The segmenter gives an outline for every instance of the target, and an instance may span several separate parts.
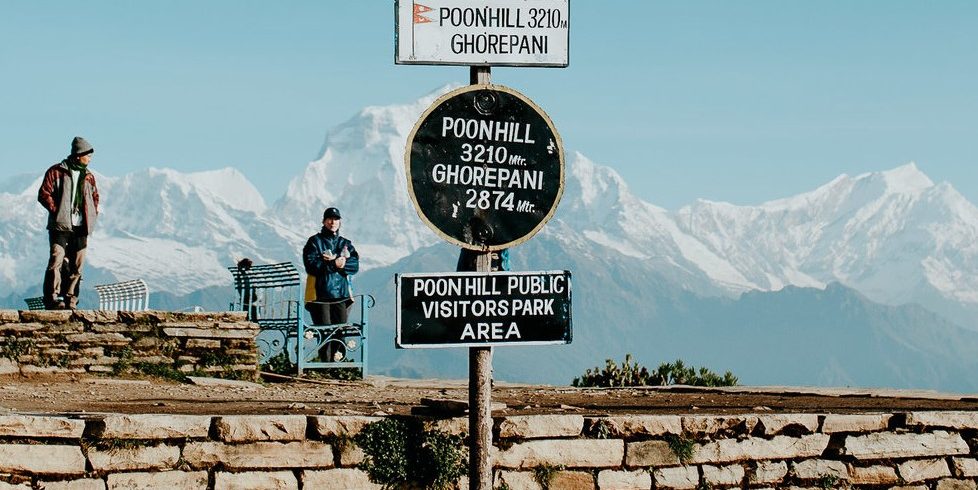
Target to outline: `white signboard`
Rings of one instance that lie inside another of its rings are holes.
[[[395,63],[401,64],[519,66],[567,67],[569,58],[569,0],[395,0]]]

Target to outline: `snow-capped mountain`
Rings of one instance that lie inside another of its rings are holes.
[[[912,163],[887,171],[850,177],[844,175],[808,193],[751,207],[701,201],[672,213],[635,197],[618,173],[577,153],[569,156],[564,198],[556,215],[542,232],[557,246],[599,259],[639,264],[675,287],[701,295],[736,296],[746,291],[776,291],[790,285],[822,288],[834,281],[854,289],[875,301],[893,305],[918,303],[970,327],[978,328],[978,236],[978,210],[947,183],[935,184]],[[103,213],[90,245],[87,283],[142,277],[156,290],[178,294],[230,283],[226,267],[245,255],[259,262],[298,261],[304,239],[318,230],[323,207],[336,205],[344,212],[344,234],[352,238],[362,253],[364,270],[390,265],[441,240],[419,220],[406,190],[403,160],[406,138],[416,119],[433,100],[452,87],[444,87],[409,104],[367,108],[327,133],[320,155],[292,180],[285,194],[269,208],[245,176],[233,169],[186,174],[164,169],[141,170],[118,178],[99,176]],[[0,297],[37,295],[46,253],[43,209],[34,201],[41,171],[30,181],[18,175],[0,186]]]

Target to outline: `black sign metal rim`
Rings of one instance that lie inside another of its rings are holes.
[[[539,232],[555,213],[564,192],[566,165],[563,142],[552,120],[546,112],[526,96],[516,90],[502,85],[488,84],[474,84],[458,88],[442,95],[431,104],[420,116],[409,134],[405,148],[404,165],[409,195],[418,215],[426,225],[440,237],[450,243],[462,248],[479,251],[496,251],[522,244]],[[516,239],[504,243],[481,246],[460,240],[443,231],[425,215],[421,208],[412,179],[411,158],[414,140],[419,130],[430,114],[436,110],[447,101],[457,96],[470,92],[481,90],[492,90],[507,93],[519,99],[533,109],[546,123],[554,139],[558,150],[559,166],[559,180],[556,194],[547,213],[533,229]]]

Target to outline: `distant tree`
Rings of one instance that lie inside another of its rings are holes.
[[[686,366],[682,360],[678,359],[673,363],[661,363],[655,371],[650,371],[633,360],[631,354],[627,354],[620,368],[614,360],[607,359],[604,369],[597,367],[587,370],[581,377],[573,379],[572,385],[576,387],[610,387],[643,386],[686,385],[712,387],[737,385],[739,379],[729,371],[721,376],[704,367],[697,368],[690,366]]]

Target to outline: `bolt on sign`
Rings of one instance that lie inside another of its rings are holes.
[[[567,67],[569,58],[569,0],[432,0],[410,1],[396,0],[395,5],[395,64],[522,66]]]
[[[567,271],[534,271],[530,272],[474,273],[422,273],[400,274],[396,276],[396,347],[401,348],[480,347],[499,345],[536,345],[569,344],[572,338],[571,297],[571,273]]]
[[[497,85],[471,85],[450,92],[441,97],[422,115],[409,136],[405,157],[409,193],[422,220],[445,240],[463,248],[483,251],[507,248],[529,239],[551,218],[563,193],[564,177],[564,158],[562,142],[550,118],[529,99],[512,89]]]

